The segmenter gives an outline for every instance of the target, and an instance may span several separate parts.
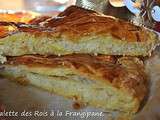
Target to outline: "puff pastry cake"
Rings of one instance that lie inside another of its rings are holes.
[[[137,112],[142,101],[147,92],[147,78],[144,69],[143,62],[138,59],[139,58],[125,57],[116,58],[109,56],[103,56],[105,55],[94,57],[96,56],[81,54],[76,55],[66,55],[61,57],[55,56],[46,57],[37,55],[33,56],[32,55],[17,57],[8,57],[7,63],[1,65],[0,74],[13,80],[15,80],[21,83],[27,83],[44,89],[49,91],[66,97],[71,98],[86,104],[93,106],[102,108],[105,110],[116,110],[129,113],[133,113]]]
[[[136,26],[130,23],[110,16],[106,16],[99,13],[74,6],[71,6],[57,16],[58,17],[41,16],[31,20],[28,24],[24,23],[18,23],[1,21],[0,24],[2,27],[0,34],[0,75],[21,83],[26,83],[63,96],[69,98],[82,102],[89,105],[101,108],[105,110],[115,110],[130,113],[136,113],[138,110],[143,100],[147,93],[148,80],[145,71],[143,63],[137,56],[148,56],[154,48],[159,44],[159,38],[156,33],[143,27]],[[123,54],[129,57],[122,57]]]
[[[28,54],[53,55],[63,55],[76,53],[97,54],[117,55],[144,56],[150,55],[151,52],[159,42],[159,38],[157,34],[152,31],[147,29],[143,27],[136,26],[130,23],[110,16],[106,16],[95,12],[74,6],[71,6],[61,13],[56,17],[41,17],[30,21],[30,24],[23,24],[7,23],[1,22],[0,25],[12,26],[16,30],[8,33],[9,34],[4,37],[0,39],[0,47],[1,55],[6,56],[18,56]]]

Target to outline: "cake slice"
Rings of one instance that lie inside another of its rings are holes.
[[[147,93],[147,78],[145,73],[143,64],[138,58],[126,57],[115,58],[110,56],[96,56],[81,54],[78,55],[74,54],[72,55],[67,55],[59,57],[57,56],[52,56],[48,57],[36,55],[35,56],[29,55],[17,57],[8,57],[7,63],[1,65],[0,71],[0,75],[4,76],[21,83],[26,83],[43,89],[65,97],[70,98],[95,107],[101,108],[105,110],[114,110],[121,111],[127,113],[136,113],[138,110],[142,101]]]
[[[30,24],[14,23],[10,23],[0,22],[0,25],[12,26],[15,31],[9,32],[8,35],[1,37],[0,42],[0,54],[3,56],[19,56],[29,54],[52,55],[63,55],[77,53],[96,54],[119,55],[141,56],[145,56],[149,55],[152,51],[159,43],[159,36],[154,32],[146,28],[142,27],[136,26],[130,23],[110,16],[106,16],[90,10],[88,10],[74,6],[71,6],[61,13],[56,17],[47,17],[43,16],[30,21]]]

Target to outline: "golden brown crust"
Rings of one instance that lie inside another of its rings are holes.
[[[70,68],[82,75],[96,80],[100,80],[108,84],[108,83],[119,89],[123,89],[131,94],[140,100],[142,100],[144,97],[146,93],[147,89],[147,80],[146,75],[144,71],[144,67],[142,63],[136,58],[127,58],[129,57],[116,58],[109,56],[97,56],[85,55],[83,54],[79,55],[73,54],[75,55],[67,55],[59,57],[55,56],[46,57],[42,56],[30,56],[32,55],[17,57],[10,57],[8,58],[8,62],[5,64],[16,65],[26,65],[29,67],[52,67],[50,68],[65,67]]]
[[[0,19],[1,17],[0,21],[13,22],[22,22],[27,23],[31,20],[38,16],[39,14],[38,13],[30,12],[16,12],[12,13],[14,12],[8,13],[10,12],[3,12],[5,13],[1,12],[0,15]]]
[[[38,25],[40,24],[46,27],[54,28],[54,29],[58,35],[62,34],[67,36],[68,38],[69,36],[69,40],[73,40],[77,41],[81,36],[100,35],[110,35],[114,38],[118,39],[119,40],[124,40],[130,42],[143,42],[149,40],[150,36],[148,31],[144,28],[137,26],[134,25],[128,22],[114,18],[110,16],[106,16],[90,10],[86,10],[82,8],[74,6],[72,6],[68,8],[63,12],[58,15],[58,17],[51,17],[47,19],[44,20],[47,22],[41,22],[45,17],[42,16],[42,18],[40,17],[37,19],[30,21],[32,22],[29,23]]]
[[[49,37],[50,36],[58,38],[68,38],[65,40],[70,40],[75,42],[80,40],[83,37],[107,36],[113,37],[114,39],[123,41],[134,42],[140,42],[149,41],[154,39],[153,36],[155,37],[155,34],[146,29],[142,27],[136,26],[128,22],[114,18],[110,16],[106,16],[93,11],[74,6],[71,6],[61,13],[56,17],[41,16],[30,21],[29,24],[13,24],[17,27],[17,31],[30,33],[35,35],[38,37],[45,36]]]
[[[0,26],[0,38],[1,38],[5,37],[9,35],[8,33],[8,29],[4,28],[6,27]]]

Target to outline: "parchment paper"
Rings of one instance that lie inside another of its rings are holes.
[[[145,105],[138,115],[137,113],[137,115],[135,119],[138,120],[160,120],[160,47],[157,47],[157,48],[152,55],[147,61],[146,59],[146,71],[147,71],[150,78],[150,90],[149,97],[146,104]]]

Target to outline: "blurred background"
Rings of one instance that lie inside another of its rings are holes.
[[[50,14],[54,15],[55,13],[55,15],[60,12],[64,10],[67,7],[72,4],[75,4],[76,0],[10,0],[8,1],[4,0],[0,0],[0,10],[16,10],[14,11],[28,10],[36,12],[39,12],[43,14]]]
[[[145,26],[160,32],[160,0],[7,0],[0,0],[0,11],[2,14],[4,10],[8,10],[19,11],[23,11],[21,10],[27,11],[31,11],[35,12],[40,13],[43,15],[48,15],[55,16],[59,13],[65,10],[65,8],[66,8],[71,5],[77,5],[89,9],[87,8],[91,8],[97,11],[104,13],[104,14],[114,16],[118,18],[123,19],[127,21],[132,22],[135,24]],[[131,4],[135,3],[132,1],[144,1],[143,4],[138,4],[138,8]],[[140,13],[137,14],[133,11],[135,11],[135,9],[139,11]],[[146,1],[146,5],[145,3]]]

